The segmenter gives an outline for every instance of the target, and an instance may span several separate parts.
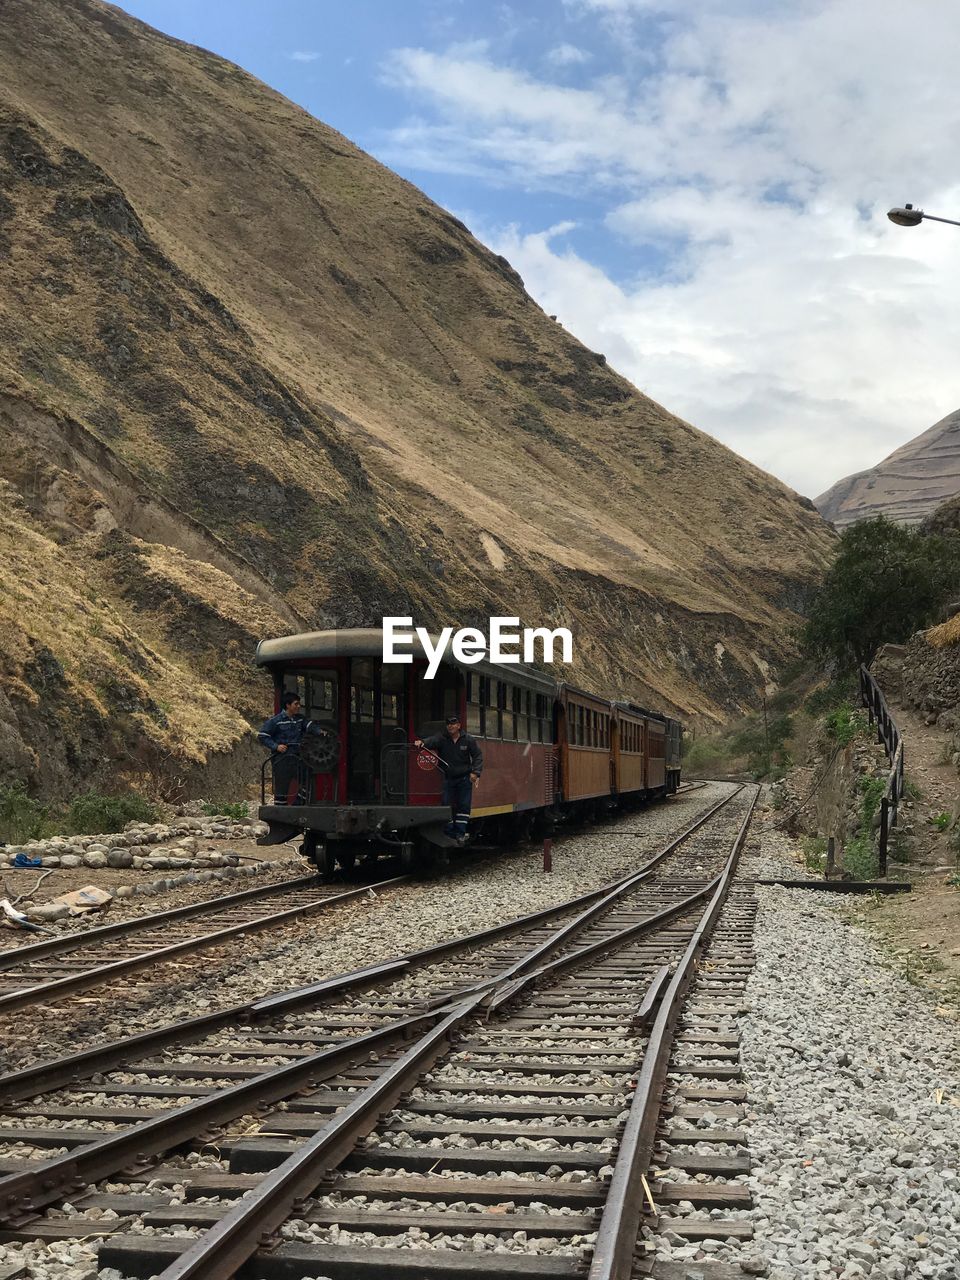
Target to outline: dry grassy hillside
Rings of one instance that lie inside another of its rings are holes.
[[[904,524],[913,525],[931,519],[938,507],[947,500],[960,497],[960,410],[952,413],[889,455],[874,467],[841,479],[816,500],[816,505],[825,518],[841,529],[858,520],[882,514],[888,518]]]
[[[47,780],[65,786],[91,766],[72,749],[78,718],[58,703],[39,742],[33,708],[45,691],[30,674],[42,649],[64,668],[68,702],[92,726],[108,711],[92,663],[135,678],[140,709],[112,733],[107,759],[123,754],[141,731],[196,762],[233,749],[257,700],[243,661],[257,634],[316,625],[354,625],[409,611],[422,623],[469,622],[497,612],[574,627],[580,677],[686,714],[715,719],[749,704],[788,650],[787,626],[828,552],[832,535],[808,502],[648,399],[539,310],[515,272],[412,186],[232,64],[167,38],[97,0],[3,0],[0,57],[0,473],[10,487],[4,539],[37,547],[49,590],[72,620],[63,632],[28,600],[7,595],[0,645],[0,716],[16,729],[0,771],[37,773],[55,738],[58,764]],[[217,705],[216,715],[196,717],[191,697],[198,691]],[[80,596],[90,601],[91,627],[74,625]],[[4,556],[0,586],[23,570]]]

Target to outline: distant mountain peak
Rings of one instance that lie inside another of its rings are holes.
[[[960,493],[960,408],[896,450],[875,466],[843,478],[814,501],[823,516],[841,529],[858,520],[881,514],[900,523],[912,525],[922,522],[942,503]]]

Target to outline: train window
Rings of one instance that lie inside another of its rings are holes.
[[[577,727],[578,745],[582,746],[586,744],[585,721],[586,720],[585,709],[582,705],[577,707]]]
[[[518,740],[526,742],[531,741],[530,722],[530,710],[533,696],[529,690],[520,690],[519,713],[517,727],[517,734]]]
[[[372,723],[374,718],[374,692],[372,688],[366,688],[353,684],[351,688],[351,720],[356,723]]]
[[[501,714],[502,724],[502,736],[504,740],[515,740],[516,734],[516,718],[515,709],[516,690],[502,681],[502,690],[501,705],[503,709]]]
[[[469,672],[466,678],[467,706],[467,731],[473,734],[482,735],[484,721],[483,694],[483,678],[474,672]]]
[[[501,738],[502,734],[501,728],[502,688],[502,681],[492,677],[487,677],[487,684],[485,722],[485,732],[487,737]]]
[[[400,697],[396,694],[383,692],[381,696],[381,721],[386,726],[399,726],[400,720]]]
[[[300,694],[303,713],[307,718],[335,728],[337,727],[337,674],[332,672],[311,672],[294,678],[297,690]],[[293,681],[288,677],[285,683],[289,686],[293,686]]]

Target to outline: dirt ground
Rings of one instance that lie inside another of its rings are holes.
[[[910,863],[890,862],[889,878],[910,880],[913,892],[876,899],[860,899],[850,905],[852,918],[870,927],[911,979],[936,991],[944,1006],[960,1014],[960,886],[949,882],[960,877],[960,868],[948,834],[939,832],[930,821],[941,813],[956,813],[960,801],[960,778],[952,764],[943,763],[947,734],[926,725],[918,714],[900,706],[890,707],[904,737],[906,778],[920,789],[919,797],[901,808],[901,827],[910,847]]]

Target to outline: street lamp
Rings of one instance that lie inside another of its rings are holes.
[[[960,226],[960,221],[938,217],[925,213],[920,209],[915,209],[913,205],[908,203],[903,207],[897,207],[889,210],[887,215],[890,220],[900,226],[916,226],[923,220],[931,220]]]

